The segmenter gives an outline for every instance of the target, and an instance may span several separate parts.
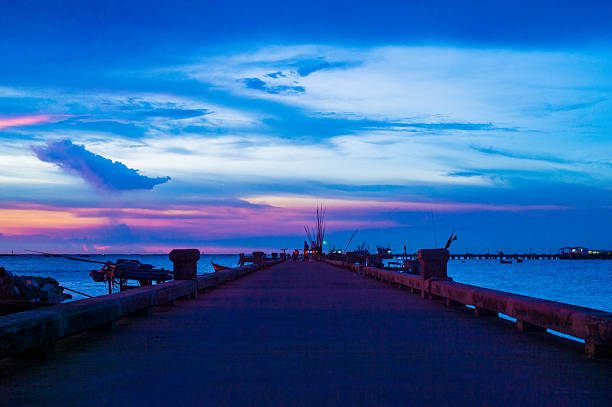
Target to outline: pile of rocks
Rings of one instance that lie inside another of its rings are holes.
[[[48,277],[26,276],[15,275],[0,266],[0,299],[5,300],[23,301],[43,303],[58,303],[71,298],[71,295],[63,293],[64,288],[60,286],[56,279]]]

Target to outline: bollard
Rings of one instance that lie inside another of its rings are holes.
[[[265,257],[265,253],[260,251],[255,251],[257,252],[253,252],[254,264],[261,265],[263,265]]]
[[[612,357],[612,344],[609,335],[606,341],[606,339],[602,337],[602,333],[599,324],[590,322],[586,322],[587,334],[585,340],[585,352],[590,359],[601,357],[607,358]]]
[[[200,252],[196,249],[175,249],[170,252],[169,257],[173,263],[174,279],[177,280],[190,280],[194,281],[194,291],[193,298],[197,298],[197,262],[200,257]]]
[[[423,284],[423,288],[420,295],[424,298],[431,298],[431,295],[429,291],[427,282],[433,279],[438,280],[442,279],[445,280],[449,280],[447,273],[447,264],[449,257],[449,253],[447,249],[420,249],[417,254],[417,258],[419,262],[419,271]]]

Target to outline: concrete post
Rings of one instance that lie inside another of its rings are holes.
[[[612,356],[612,343],[608,340],[607,344],[601,336],[599,324],[593,323],[586,323],[587,333],[585,340],[585,352],[589,358],[608,357]]]
[[[420,274],[423,279],[428,279],[432,277],[443,278],[448,278],[447,273],[447,262],[449,258],[449,252],[445,249],[422,249],[418,251],[417,255],[420,266]]]
[[[253,252],[254,262],[255,264],[259,265],[263,265],[265,257],[265,256],[264,252],[256,251],[258,252]]]
[[[200,252],[196,249],[175,249],[170,252],[169,257],[173,263],[174,277],[175,280],[190,280],[194,281],[194,299],[197,295],[197,284],[196,280],[197,276],[197,262],[200,257]]]
[[[417,258],[419,262],[419,272],[423,285],[423,289],[421,292],[422,298],[430,298],[430,294],[427,282],[431,279],[448,279],[447,272],[447,263],[450,255],[447,249],[422,249],[417,252]]]

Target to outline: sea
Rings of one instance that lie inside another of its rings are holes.
[[[108,285],[103,282],[94,282],[88,273],[92,270],[99,270],[103,265],[95,262],[105,263],[110,262],[115,262],[119,259],[137,260],[142,263],[152,265],[157,268],[173,269],[173,265],[167,254],[163,255],[128,255],[124,254],[110,255],[79,255],[71,254],[70,257],[81,259],[81,261],[68,259],[63,257],[48,257],[41,255],[18,255],[12,256],[0,255],[0,266],[17,275],[24,275],[50,277],[56,279],[61,286],[87,294],[91,296],[96,296],[108,294]],[[198,264],[198,274],[204,274],[214,272],[211,262],[232,267],[238,266],[239,256],[230,254],[210,255],[202,254]],[[87,297],[65,290],[65,292],[73,296],[72,301],[87,298]]]
[[[503,264],[496,260],[458,260],[448,260],[448,274],[454,281],[502,291],[562,302],[585,307],[612,312],[612,260],[526,260],[522,263]],[[63,286],[94,296],[108,294],[107,284],[93,282],[88,271],[101,268],[101,264],[70,260],[65,258],[36,255],[17,255],[15,256],[0,256],[0,265],[17,275],[48,276],[54,278]],[[104,262],[113,261],[122,258],[134,259],[161,268],[172,269],[172,264],[167,255],[71,255],[83,260]],[[210,255],[202,254],[198,264],[198,274],[213,273],[211,262],[233,267],[238,265],[239,256],[231,254]],[[72,293],[74,301],[87,297]]]

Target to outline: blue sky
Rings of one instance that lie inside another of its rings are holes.
[[[343,247],[354,229],[360,230],[355,240],[414,250],[439,244],[452,230],[459,235],[455,250],[549,250],[572,244],[601,248],[612,247],[608,231],[612,225],[612,138],[610,125],[612,77],[610,2],[468,2],[301,2],[69,2],[3,2],[0,28],[0,252],[36,247],[65,251],[160,251],[189,245],[210,252],[299,247],[305,222],[312,223],[316,202],[327,205],[331,244]]]

